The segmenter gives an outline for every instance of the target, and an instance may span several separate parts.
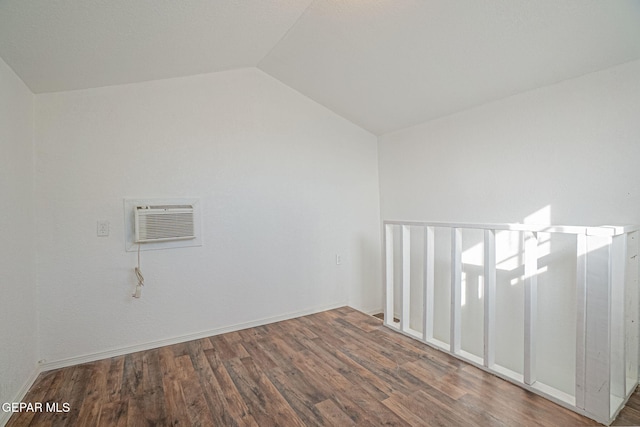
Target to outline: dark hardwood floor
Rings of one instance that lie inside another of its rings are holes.
[[[342,308],[278,323],[42,373],[23,401],[34,402],[69,403],[70,411],[66,413],[15,413],[7,425],[12,426],[312,426],[319,425],[352,426],[408,425],[423,426],[553,426],[592,425],[596,423],[445,354],[383,327],[380,320],[349,308]],[[615,424],[640,425],[640,398],[636,393]]]

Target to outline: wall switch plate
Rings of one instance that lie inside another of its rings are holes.
[[[110,229],[110,225],[108,221],[103,220],[99,221],[97,221],[97,236],[100,237],[105,237],[109,236]]]
[[[336,254],[336,265],[341,265],[342,263],[342,259],[340,254]]]

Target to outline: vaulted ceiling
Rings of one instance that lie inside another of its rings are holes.
[[[242,67],[257,67],[289,86],[375,134],[383,134],[501,98],[640,58],[640,0],[155,0],[0,0],[0,55],[35,93],[71,90],[207,73]]]

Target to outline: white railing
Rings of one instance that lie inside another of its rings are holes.
[[[477,224],[403,221],[384,221],[385,277],[385,325],[470,363],[597,421],[610,424],[638,384],[638,228],[634,226],[581,227],[577,226],[543,226],[519,224]],[[550,350],[538,347],[542,331],[538,330],[539,316],[546,316],[547,307],[539,305],[538,288],[540,260],[554,254],[550,244],[541,252],[544,243],[558,233],[574,237],[576,242],[570,245],[572,256],[561,261],[575,266],[575,281],[548,284],[545,276],[545,287],[567,287],[575,297],[563,315],[571,319],[569,339],[575,341],[575,359],[566,369],[574,370],[573,390],[547,384],[538,378],[551,376],[537,362],[540,352]],[[522,342],[511,343],[515,354],[522,354],[521,369],[504,366],[497,362],[496,336],[505,325],[497,323],[496,313],[503,308],[497,305],[501,289],[496,282],[496,236],[502,233],[516,233],[519,242],[517,254],[518,277],[523,286],[523,298],[517,308],[523,319]],[[478,291],[482,312],[482,325],[463,327],[463,280],[466,276],[463,258],[463,233],[475,233],[481,241],[475,246],[482,249],[482,263],[474,266],[478,279]],[[450,231],[450,253],[442,253],[434,236],[437,230],[439,236]],[[473,338],[480,343],[482,350],[471,351],[463,346],[462,337],[469,334],[482,334]],[[449,299],[448,316],[436,315],[440,301],[435,296],[444,293]],[[450,280],[442,280],[442,269],[436,281],[435,269],[444,264],[449,268]],[[435,334],[434,330],[442,331],[448,321],[448,333]],[[420,301],[415,301],[411,294],[419,295]],[[417,251],[415,241],[420,243]]]

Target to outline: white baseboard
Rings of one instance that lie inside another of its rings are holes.
[[[383,313],[383,309],[382,308],[364,309],[360,309],[353,307],[349,306],[352,308],[368,315],[370,315],[372,316],[376,314]]]
[[[140,351],[148,350],[168,345],[176,344],[226,333],[291,319],[345,306],[345,303],[335,303],[330,305],[311,308],[296,312],[289,313],[218,328],[161,340],[155,341],[103,351],[51,361],[41,361],[38,373],[51,370],[123,355]]]
[[[42,371],[40,366],[36,365],[25,382],[16,394],[14,398],[11,402],[21,402],[27,393],[33,385],[39,375]],[[0,426],[5,426],[9,420],[12,414],[11,412],[5,412],[0,407]]]

